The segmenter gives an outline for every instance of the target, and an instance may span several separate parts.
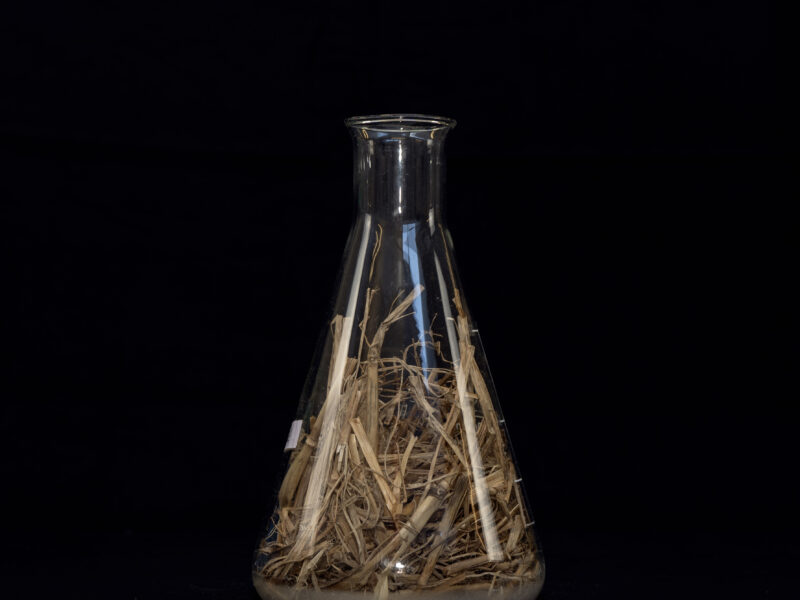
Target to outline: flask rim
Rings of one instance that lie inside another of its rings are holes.
[[[441,116],[412,113],[389,113],[385,114],[356,116],[347,118],[344,122],[347,127],[379,132],[431,131],[454,128],[456,124],[455,119]]]

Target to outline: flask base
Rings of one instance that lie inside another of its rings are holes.
[[[533,600],[538,597],[544,582],[544,573],[542,568],[541,576],[534,580],[522,584],[491,588],[481,583],[476,586],[462,585],[442,590],[432,589],[414,590],[408,589],[381,594],[377,592],[332,590],[298,589],[289,586],[277,585],[266,580],[257,574],[253,575],[253,583],[259,596],[264,600],[367,600],[371,598],[378,600],[387,600],[403,598],[412,598],[422,600]]]

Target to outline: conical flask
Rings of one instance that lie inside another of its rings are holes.
[[[286,463],[274,508],[255,553],[252,579],[262,599],[389,598],[396,596],[533,599],[542,587],[544,571],[531,516],[482,349],[467,308],[453,257],[451,237],[443,221],[444,138],[456,123],[450,119],[420,115],[379,115],[346,120],[354,141],[356,216],[345,251],[332,313],[308,377],[284,451]]]

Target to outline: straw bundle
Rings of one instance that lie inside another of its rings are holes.
[[[400,356],[384,356],[381,351],[386,334],[394,324],[409,316],[409,308],[424,289],[419,285],[395,302],[368,339],[366,323],[374,290],[368,290],[357,355],[348,357],[345,332],[354,324],[339,314],[332,321],[333,346],[326,399],[318,413],[305,423],[278,494],[278,502],[269,533],[260,546],[257,577],[280,586],[302,590],[373,591],[376,598],[385,598],[391,591],[494,590],[530,583],[540,576],[541,567],[514,464],[488,388],[476,361],[469,323],[456,294],[455,302],[460,314],[451,321],[458,348],[451,348],[452,358],[446,359],[433,333],[409,345]],[[436,354],[438,367],[421,368],[419,356],[423,348]]]

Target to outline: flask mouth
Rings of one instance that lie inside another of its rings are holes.
[[[409,113],[385,114],[349,117],[345,121],[345,125],[349,127],[364,130],[368,132],[421,132],[436,131],[444,129],[451,129],[456,126],[456,120],[447,117]]]

